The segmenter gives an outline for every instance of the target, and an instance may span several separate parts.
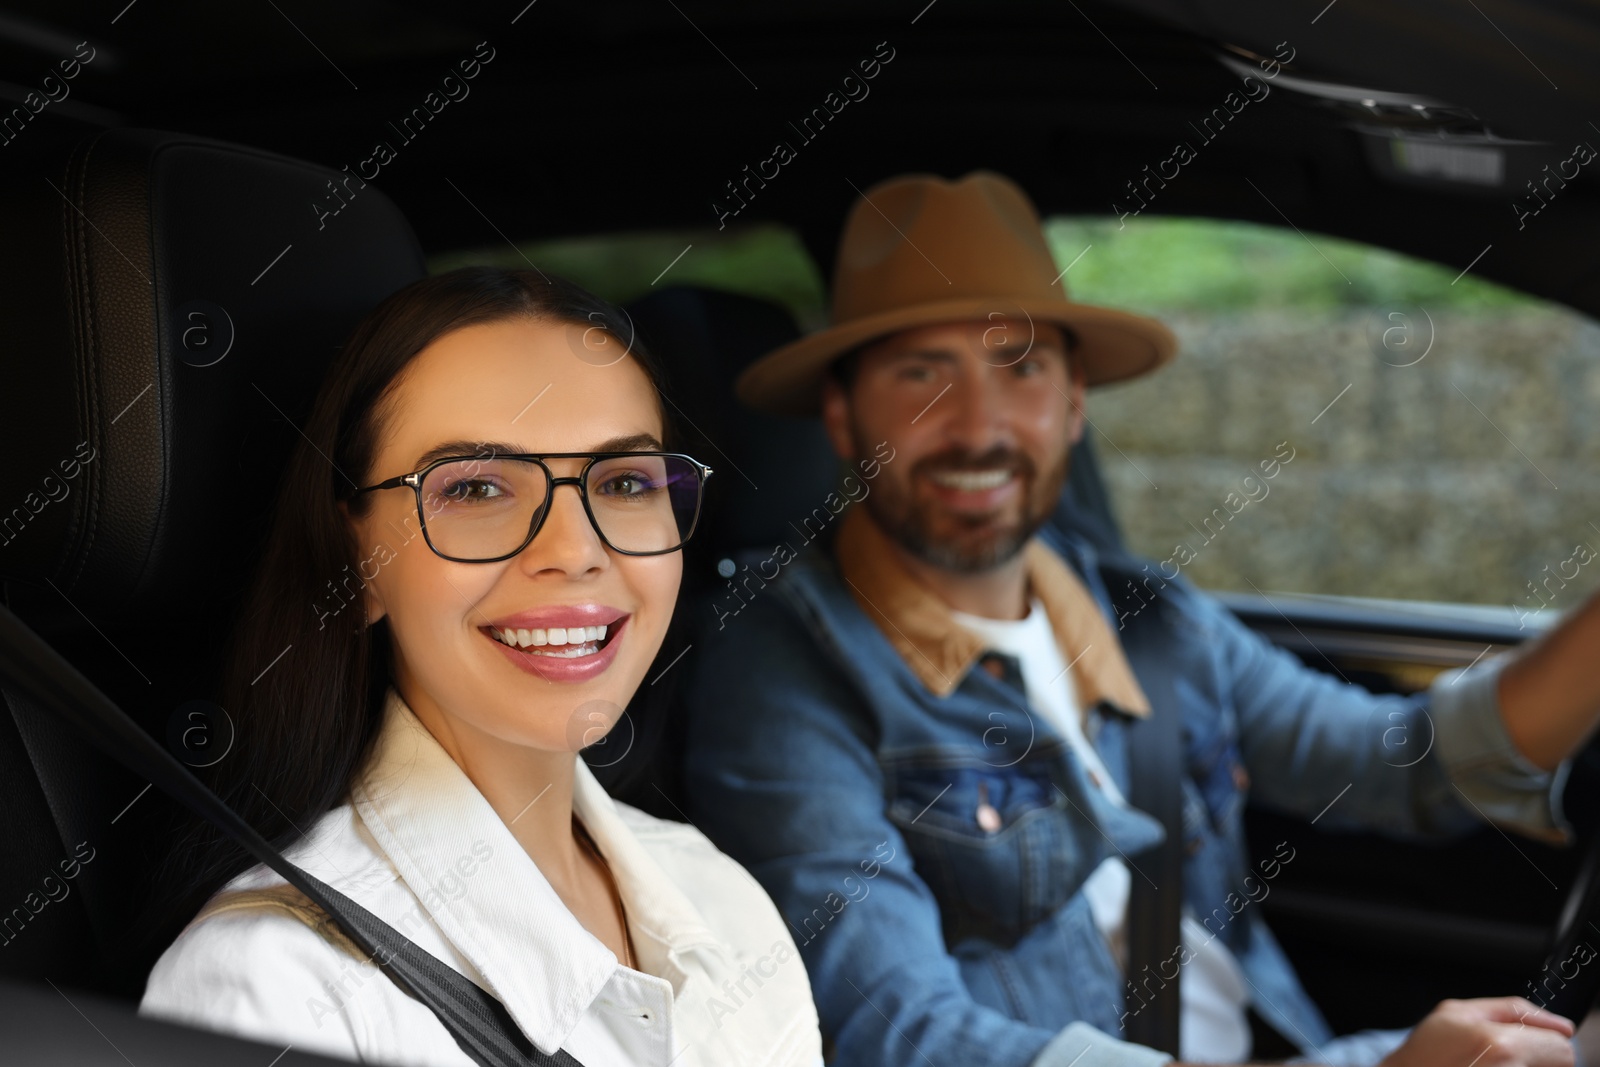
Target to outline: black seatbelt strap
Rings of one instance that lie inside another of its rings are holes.
[[[1153,644],[1161,638],[1158,602],[1141,611],[1122,632],[1122,644],[1130,662],[1139,662],[1138,680],[1153,710],[1149,717],[1129,724],[1130,805],[1158,819],[1166,832],[1162,843],[1130,858],[1137,869],[1132,879],[1127,915],[1128,962],[1126,976],[1130,984],[1125,993],[1125,1038],[1178,1057],[1181,1015],[1179,958],[1183,888],[1182,788],[1182,720],[1175,687],[1170,654]]]
[[[311,900],[401,989],[429,1007],[472,1060],[483,1067],[583,1067],[574,1057],[563,1051],[545,1055],[521,1032],[503,1004],[491,994],[420,947],[372,913],[286,859],[86,678],[4,606],[0,606],[0,676],[8,682],[7,699],[13,699],[13,690],[26,701],[73,724],[95,745],[213,824]]]

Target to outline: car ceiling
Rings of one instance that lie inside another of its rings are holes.
[[[1548,209],[1520,220],[1513,204],[1534,205],[1524,181],[1569,159],[1579,141],[1600,147],[1600,9],[1593,4],[1462,0],[1300,0],[996,3],[973,0],[734,3],[717,0],[350,2],[250,0],[228,5],[154,0],[34,1],[0,11],[0,95],[15,103],[83,39],[98,49],[65,101],[42,112],[60,133],[116,123],[179,130],[250,144],[332,166],[357,166],[386,137],[398,152],[374,181],[408,213],[427,251],[608,231],[715,226],[726,186],[790,141],[796,157],[751,198],[737,223],[778,220],[795,227],[826,269],[844,212],[859,190],[888,175],[913,170],[955,175],[983,166],[1017,177],[1046,213],[1106,213],[1131,205],[1125,189],[1187,139],[1197,156],[1149,200],[1147,212],[1244,219],[1364,240],[1472,271],[1600,315],[1600,160],[1549,196]],[[1405,117],[1416,137],[1504,153],[1498,183],[1396,177],[1371,159],[1397,121],[1386,93],[1428,99]],[[1218,57],[1288,55],[1295,56],[1266,98],[1247,106],[1209,143],[1189,131],[1242,82]],[[388,130],[483,40],[495,50],[463,100],[447,105],[409,145]],[[808,143],[789,125],[822,103],[884,41],[895,58]],[[49,137],[4,146],[13,172]],[[1370,92],[1382,106],[1329,102],[1328,85],[1358,99]]]

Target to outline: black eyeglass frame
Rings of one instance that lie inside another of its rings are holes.
[[[560,485],[572,484],[578,492],[586,515],[597,536],[606,547],[620,554],[632,556],[662,555],[681,550],[697,529],[704,502],[705,480],[714,473],[713,469],[688,454],[656,451],[607,451],[533,454],[478,454],[440,457],[419,470],[394,477],[373,485],[352,490],[350,498],[369,492],[407,486],[414,491],[419,523],[430,550],[445,560],[466,563],[494,563],[513,558],[529,546],[542,528],[552,509],[555,489]],[[435,546],[429,534],[421,490],[427,475],[440,466],[471,460],[485,462],[496,460],[532,461],[543,470],[547,479],[546,499],[537,511],[525,540],[514,550],[500,556],[484,559],[471,559],[448,555]],[[595,462],[633,457],[672,458],[688,461],[695,473],[697,493],[695,512],[682,539],[670,548],[646,551],[631,551],[615,547],[601,528],[590,503],[587,488],[587,478]],[[545,459],[588,459],[576,477],[555,477]]]

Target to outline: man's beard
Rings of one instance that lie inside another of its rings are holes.
[[[904,487],[882,482],[862,502],[882,530],[912,556],[932,566],[958,573],[978,573],[1006,563],[1018,555],[1052,513],[1067,478],[1069,460],[1066,451],[1041,476],[1031,458],[1019,451],[997,448],[978,455],[955,448],[918,461]],[[1010,469],[1021,484],[1021,513],[1015,521],[994,527],[992,515],[966,515],[948,511],[934,500],[918,499],[917,487],[927,475],[940,471]]]

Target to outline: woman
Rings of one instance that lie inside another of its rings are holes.
[[[223,693],[238,736],[213,775],[220,792],[297,863],[493,993],[541,1051],[563,1050],[585,1065],[820,1063],[820,1039],[805,972],[783,920],[753,879],[690,826],[657,820],[610,799],[576,753],[611,729],[651,668],[668,628],[707,469],[669,451],[658,374],[617,310],[569,283],[534,272],[472,268],[424,280],[391,296],[361,324],[331,370],[288,471],[257,582],[245,607]],[[471,1063],[427,1007],[402,992],[278,875],[259,865],[227,881],[157,962],[140,1011],[344,1057],[417,1064]],[[244,865],[214,838],[194,855],[200,882]]]

